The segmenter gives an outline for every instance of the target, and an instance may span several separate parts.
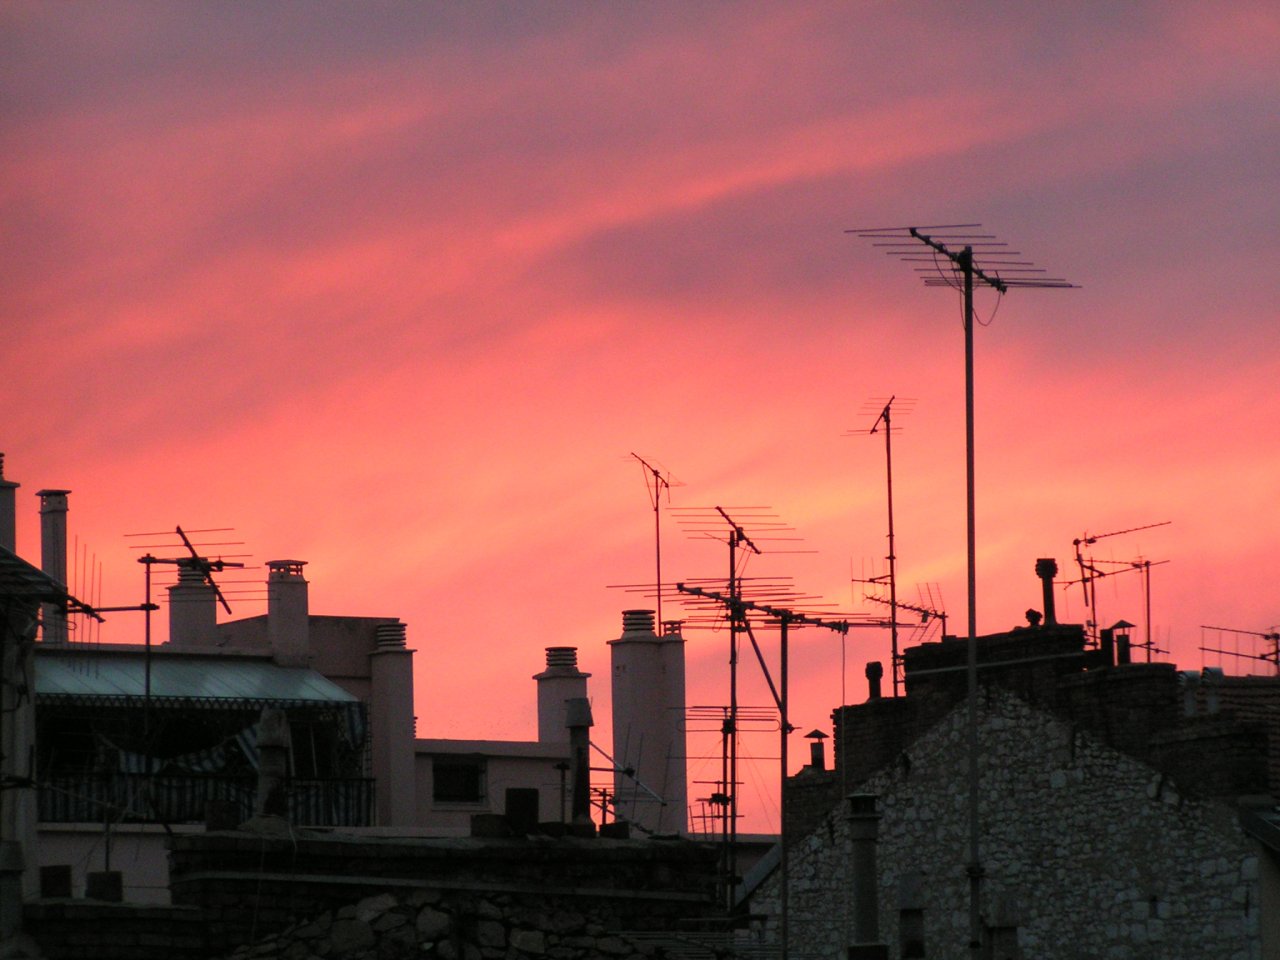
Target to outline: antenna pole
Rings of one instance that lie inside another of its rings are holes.
[[[983,934],[979,904],[983,868],[979,856],[977,729],[976,570],[974,486],[973,291],[975,278],[1003,295],[1012,287],[1067,288],[1075,286],[1064,279],[1048,277],[1027,262],[1013,258],[1021,255],[990,235],[970,232],[981,224],[954,224],[923,227],[883,227],[848,231],[872,241],[889,254],[919,265],[926,286],[945,286],[962,291],[965,346],[968,615],[968,696],[969,862],[967,868],[970,879],[970,954],[975,958],[981,955]],[[934,252],[929,259],[916,258],[920,243]],[[975,264],[975,246],[982,248],[983,265]],[[950,262],[950,276],[944,270],[943,258]],[[947,244],[963,245],[958,252]]]
[[[965,358],[966,439],[967,579],[968,630],[967,647],[968,736],[969,834],[969,861],[967,869],[970,889],[970,952],[976,957],[981,951],[982,933],[980,906],[982,868],[979,845],[980,828],[978,802],[979,791],[977,718],[976,563],[974,387],[973,308],[973,280],[974,272],[972,247],[966,245],[955,260],[963,275]]]
[[[655,543],[657,596],[656,605],[656,616],[659,632],[662,628],[662,598],[663,586],[661,572],[660,503],[662,490],[665,486],[669,494],[671,484],[669,478],[663,476],[659,469],[646,461],[633,451],[631,455],[652,478],[651,498],[655,516]],[[646,489],[649,490],[649,476],[646,476]]]
[[[1145,559],[1142,564],[1145,600],[1145,632],[1147,663],[1151,662],[1153,649],[1151,616],[1151,596],[1150,573],[1151,562]]]
[[[734,525],[729,538],[729,590],[732,602],[730,609],[730,694],[729,711],[725,725],[728,753],[728,782],[726,786],[728,801],[725,807],[726,822],[724,835],[726,839],[726,909],[732,911],[736,874],[737,786],[737,678],[738,636],[740,627],[741,607],[740,586],[737,575],[736,555],[739,541],[740,528]]]
[[[151,567],[155,558],[149,553],[139,560],[144,564],[145,576],[145,602],[144,641],[145,645],[144,662],[144,740],[147,752],[146,770],[148,781],[152,772],[151,715],[151,687],[152,633],[151,629],[153,604],[152,597]]]
[[[779,830],[781,876],[780,881],[780,932],[781,960],[789,960],[789,837],[786,820],[787,816],[786,789],[788,770],[789,708],[788,679],[788,639],[789,617],[782,617],[780,621],[780,753]]]
[[[890,620],[891,634],[891,654],[892,688],[894,697],[899,696],[900,670],[900,659],[898,640],[898,606],[896,592],[896,557],[894,524],[891,437],[891,408],[895,397],[891,397],[871,431],[874,433],[880,421],[884,422],[885,432],[887,485],[888,525],[888,539],[889,551],[888,555],[891,616]]]

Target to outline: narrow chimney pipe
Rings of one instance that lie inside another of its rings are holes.
[[[878,917],[878,888],[876,854],[879,815],[876,809],[876,794],[855,794],[847,797],[847,815],[850,833],[850,870],[852,885],[852,914],[851,947],[874,944],[879,940]]]
[[[1104,662],[1106,666],[1112,666],[1116,665],[1116,646],[1114,632],[1114,628],[1104,628],[1099,632],[1100,642],[1100,648],[1102,652]]]
[[[875,700],[881,699],[882,695],[881,688],[881,681],[884,673],[882,664],[876,660],[866,663],[865,674],[868,681],[868,700]]]
[[[72,491],[59,489],[47,489],[36,492],[40,499],[41,529],[41,564],[43,572],[66,588],[67,584],[66,566],[67,514],[68,510],[67,495]],[[56,603],[46,603],[41,606],[44,627],[43,640],[50,643],[66,643],[67,631],[65,605]]]
[[[571,823],[580,829],[595,829],[590,813],[590,792],[589,741],[590,729],[593,723],[589,700],[585,698],[572,698],[566,701],[566,725],[569,730],[569,739],[572,769]]]
[[[1049,628],[1057,625],[1053,587],[1053,578],[1058,574],[1058,567],[1054,558],[1042,558],[1036,560],[1035,569],[1036,575],[1041,579],[1042,583],[1044,614],[1044,627]]]
[[[806,739],[810,740],[810,768],[817,770],[825,770],[825,746],[824,741],[828,736],[820,730],[816,729],[805,735]]]
[[[4,455],[0,452],[0,546],[12,553],[16,553],[16,491],[20,484],[4,479],[3,470]]]

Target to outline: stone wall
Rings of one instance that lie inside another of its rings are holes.
[[[636,960],[666,956],[666,950],[650,937],[634,937],[618,927],[618,916],[603,903],[582,902],[580,910],[568,909],[552,899],[417,889],[377,895],[299,923],[233,951],[227,960],[304,960],[313,956],[336,960],[394,960],[432,956],[444,960],[520,960],[524,958],[548,958],[552,960]]]
[[[1021,955],[1045,960],[1179,958],[1186,960],[1256,960],[1259,956],[1258,862],[1232,808],[1219,802],[1194,799],[1180,792],[1168,776],[996,687],[981,693],[980,772],[984,913],[987,921],[1016,922]],[[895,762],[858,785],[858,792],[880,795],[878,866],[881,937],[899,957],[899,888],[915,890],[923,913],[926,955],[931,958],[967,957],[968,934],[966,708],[961,705],[919,739]],[[835,957],[846,944],[848,925],[848,824],[839,808],[792,848],[790,913],[792,949]],[[751,912],[777,914],[776,874],[751,899]]]
[[[442,937],[480,947],[480,921],[486,921],[487,939],[496,939],[496,923],[502,925],[509,946],[513,937],[532,944],[539,941],[526,933],[542,932],[544,945],[552,937],[603,937],[618,931],[666,931],[713,911],[715,850],[689,841],[619,840],[532,837],[523,839],[382,840],[331,835],[262,836],[237,833],[174,837],[171,856],[172,901],[202,908],[212,953],[224,953],[293,927],[296,938],[299,921],[325,922],[353,932],[351,904],[375,902],[391,910],[390,901],[368,899],[386,894],[396,899],[396,917],[384,921],[398,928],[413,921],[418,945],[428,940],[419,928],[426,906],[448,914],[450,919]],[[582,924],[566,924],[564,917],[583,917]],[[362,942],[368,938],[362,928],[351,935]],[[557,941],[566,950],[575,944]]]

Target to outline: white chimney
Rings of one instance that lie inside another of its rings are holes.
[[[268,561],[268,638],[273,657],[278,664],[289,667],[305,667],[310,665],[308,583],[301,572],[306,561],[290,560]]]
[[[568,745],[570,738],[566,723],[566,702],[571,699],[587,698],[587,679],[590,675],[579,670],[577,663],[577,647],[547,647],[546,652],[546,669],[533,677],[537,682],[538,740],[542,743],[558,743]]]
[[[215,646],[218,642],[216,615],[216,598],[214,590],[200,570],[182,563],[179,567],[178,581],[169,588],[169,644],[182,648]]]
[[[635,773],[615,772],[615,791],[619,816],[652,831],[666,834],[687,832],[687,811],[684,640],[673,623],[661,637],[654,633],[654,612],[649,610],[623,611],[623,633],[611,645],[614,760],[623,768]]]
[[[406,647],[406,625],[398,620],[378,624],[376,628],[376,647],[370,655],[371,687],[369,710],[372,768],[376,782],[377,822],[379,826],[405,826],[413,823],[417,807],[415,772],[415,729],[413,691],[413,651]]]
[[[0,452],[0,546],[12,553],[16,553],[16,490],[20,484],[12,481],[5,480],[3,474],[3,465],[4,455]]]
[[[41,501],[41,564],[43,572],[66,588],[67,496],[71,490],[47,489],[36,492]],[[65,609],[61,604],[42,604],[43,641],[47,643],[67,643],[67,626]]]

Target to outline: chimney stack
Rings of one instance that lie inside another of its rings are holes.
[[[1128,665],[1131,661],[1131,638],[1129,630],[1134,626],[1123,619],[1111,626],[1114,637],[1117,665]]]
[[[882,695],[881,690],[881,682],[883,675],[883,667],[881,663],[877,661],[871,661],[866,664],[865,670],[865,674],[868,681],[868,700],[875,700],[881,699]]]
[[[200,570],[185,563],[179,565],[177,582],[169,587],[169,644],[181,648],[202,647],[216,645],[218,640],[216,618],[216,599],[214,590]]]
[[[538,742],[568,744],[569,734],[566,724],[566,702],[571,699],[587,697],[587,678],[591,675],[578,670],[576,647],[559,646],[546,648],[546,669],[532,678],[537,682]]]
[[[376,787],[378,826],[404,826],[412,823],[416,811],[417,797],[415,783],[415,728],[413,682],[413,652],[406,645],[407,626],[397,619],[378,623],[375,630],[376,647],[369,657],[371,688],[369,710],[371,757]]]
[[[623,633],[611,642],[614,760],[620,768],[634,770],[634,776],[615,772],[614,789],[619,810],[644,829],[661,834],[687,832],[687,795],[684,640],[676,624],[666,623],[661,637],[654,632],[656,614],[651,610],[623,610]]]
[[[41,564],[43,572],[66,588],[67,582],[66,568],[67,516],[67,495],[72,491],[57,489],[47,489],[36,492],[40,499],[41,529]],[[65,605],[46,603],[42,605],[43,641],[49,643],[67,643],[67,627]]]
[[[816,729],[805,735],[805,738],[810,740],[810,761],[809,765],[812,769],[820,771],[825,770],[825,746],[823,741],[829,736],[822,731]]]
[[[289,667],[307,667],[310,663],[308,583],[303,576],[302,568],[307,562],[295,560],[268,561],[268,638],[273,657],[279,665]]]
[[[589,756],[590,730],[593,720],[589,701],[585,698],[572,698],[566,702],[566,725],[568,730],[571,755],[572,785],[570,822],[575,832],[594,835],[595,830],[590,811],[590,773]]]
[[[1059,571],[1055,560],[1051,558],[1042,558],[1036,560],[1035,569],[1036,574],[1042,582],[1044,613],[1044,627],[1049,628],[1057,625],[1053,589],[1053,579]]]
[[[887,949],[879,943],[877,853],[879,815],[876,809],[876,794],[854,794],[847,797],[847,817],[849,825],[852,926],[848,956],[855,957],[887,956]]]
[[[4,455],[0,452],[0,546],[12,553],[16,553],[16,490],[21,484],[4,479],[3,468]]]

